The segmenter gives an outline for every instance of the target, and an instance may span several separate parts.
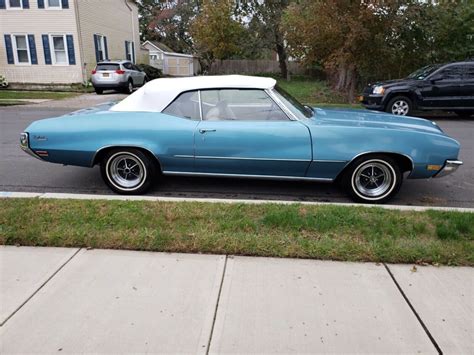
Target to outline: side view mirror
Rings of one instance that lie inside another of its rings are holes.
[[[435,82],[443,79],[443,76],[440,74],[436,74],[430,78],[430,80],[433,84]]]

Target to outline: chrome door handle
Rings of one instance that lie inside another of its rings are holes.
[[[216,132],[216,129],[199,129],[199,133],[203,134],[207,132]]]

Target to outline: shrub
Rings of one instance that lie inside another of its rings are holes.
[[[136,65],[144,72],[145,72],[149,80],[151,80],[162,77],[162,70],[156,68],[152,66],[145,64],[138,64],[140,65]]]

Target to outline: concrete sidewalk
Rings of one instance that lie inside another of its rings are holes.
[[[0,353],[203,353],[449,353],[474,354],[474,268],[420,267],[413,273],[411,265],[388,265],[368,263],[346,263],[325,261],[123,251],[17,247],[1,246],[0,254]]]

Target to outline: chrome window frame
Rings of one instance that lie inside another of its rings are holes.
[[[263,91],[268,97],[272,101],[278,106],[287,117],[291,121],[297,120],[292,114],[290,110],[282,108],[283,104],[278,102],[274,95],[272,95],[270,89],[266,89],[251,87],[246,88],[236,87],[216,87],[214,88],[199,89],[199,100],[201,112],[201,120],[204,121],[202,113],[201,91],[224,90],[256,90]],[[229,121],[252,122],[257,122],[267,121],[280,122],[284,120],[240,120],[220,119],[217,121]]]
[[[286,105],[274,94],[274,87],[270,88],[272,89],[267,89],[265,90],[270,97],[280,108],[286,114],[290,120],[295,121],[299,121],[299,119],[293,113],[290,109],[288,109]]]

